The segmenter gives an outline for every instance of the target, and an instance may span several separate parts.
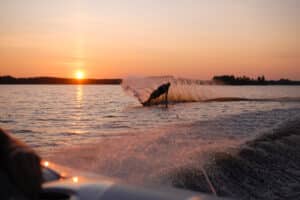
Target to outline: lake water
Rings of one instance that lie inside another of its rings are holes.
[[[139,183],[148,182],[152,183],[163,182],[160,178],[174,169],[189,165],[195,165],[195,156],[202,155],[216,150],[221,151],[237,147],[246,141],[255,138],[264,133],[271,131],[286,122],[300,117],[300,86],[191,86],[171,87],[169,98],[175,102],[183,100],[187,103],[172,103],[167,110],[164,106],[142,107],[135,95],[131,96],[118,85],[0,85],[0,126],[13,134],[37,150],[43,157],[65,165],[123,179],[128,182]],[[247,98],[248,100],[235,101],[219,100],[223,98]],[[219,99],[218,101],[205,101],[210,99]],[[139,93],[144,89],[139,88]]]
[[[0,126],[11,131],[17,136],[32,146],[39,149],[50,148],[62,145],[70,145],[78,143],[88,143],[104,137],[114,137],[134,133],[138,131],[146,134],[147,130],[172,124],[178,124],[191,122],[212,120],[218,118],[246,113],[269,111],[278,109],[285,110],[292,110],[300,107],[299,101],[287,101],[283,100],[265,101],[244,101],[222,102],[204,102],[183,103],[171,105],[169,109],[165,109],[161,107],[144,108],[135,98],[127,95],[120,86],[84,85],[5,85],[1,85],[0,90]],[[296,98],[300,97],[300,87],[296,86],[291,87],[287,86],[268,86],[264,87],[260,86],[237,87],[223,86],[203,86],[200,89],[212,98],[223,97],[236,97],[251,98],[255,99],[259,98],[264,99],[270,98],[274,99],[281,98]],[[257,126],[254,122],[252,126]]]

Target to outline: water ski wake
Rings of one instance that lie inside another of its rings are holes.
[[[272,133],[263,135],[251,141],[247,142],[238,149],[227,152],[221,152],[211,153],[205,165],[202,168],[201,165],[188,168],[183,167],[175,170],[167,176],[172,183],[172,185],[181,188],[210,193],[212,192],[208,185],[205,177],[207,176],[215,189],[218,196],[228,196],[240,199],[299,199],[300,183],[300,159],[299,155],[300,149],[300,120],[299,118],[286,124]]]
[[[172,186],[210,193],[214,187],[218,196],[231,196],[237,199],[297,199],[300,182],[299,135],[300,127],[299,108],[286,109],[279,109],[263,112],[246,113],[234,116],[185,124],[179,124],[168,127],[138,132],[134,130],[131,134],[117,138],[108,138],[96,140],[95,143],[90,143],[83,145],[64,147],[48,154],[47,160],[52,160],[60,164],[120,179],[123,181],[139,185]],[[287,120],[291,121],[277,130],[276,127]],[[262,129],[267,134],[261,135]],[[212,187],[207,183],[211,182]]]
[[[122,89],[130,95],[136,97],[143,106],[147,106],[163,104],[170,103],[197,102],[218,102],[241,101],[278,101],[283,102],[300,101],[300,97],[291,97],[287,98],[284,94],[276,94],[276,95],[267,97],[264,93],[256,93],[248,87],[247,88],[244,93],[237,93],[234,87],[216,86],[211,86],[203,84],[203,82],[194,80],[186,79],[175,78],[171,76],[165,77],[159,77],[137,78],[127,79],[123,80],[122,85]],[[266,88],[266,92],[270,89]]]

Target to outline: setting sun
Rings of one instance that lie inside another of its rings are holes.
[[[77,71],[76,72],[76,76],[75,74],[76,78],[77,79],[79,80],[84,79],[85,75],[83,71],[79,70]]]

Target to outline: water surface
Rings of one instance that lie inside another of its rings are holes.
[[[0,126],[11,131],[18,137],[39,150],[54,148],[61,146],[94,142],[99,139],[110,137],[121,137],[125,135],[140,133],[147,134],[147,131],[162,127],[187,123],[192,123],[198,121],[211,121],[230,116],[239,115],[245,113],[260,113],[277,109],[291,111],[300,107],[299,101],[297,99],[300,95],[300,87],[296,86],[244,86],[240,87],[236,86],[199,86],[196,91],[206,98],[233,97],[260,99],[275,99],[270,101],[244,101],[222,102],[199,102],[172,104],[168,110],[158,106],[145,108],[133,97],[127,95],[120,86],[84,85],[2,85],[0,88]],[[242,131],[246,128],[251,127],[256,127],[259,122],[259,116],[239,125],[230,127],[233,131],[237,128]],[[283,119],[277,119],[276,116],[267,116],[272,120],[280,122]],[[289,117],[288,113],[285,117]]]

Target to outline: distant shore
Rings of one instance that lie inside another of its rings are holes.
[[[224,75],[220,76],[214,76],[212,80],[212,83],[219,85],[300,85],[300,81],[296,81],[287,79],[286,78],[282,78],[278,80],[267,80],[264,75],[260,76],[259,76],[255,79],[256,78],[251,78],[246,76],[236,77],[233,75]]]
[[[121,78],[109,79],[84,79],[80,80],[72,78],[45,77],[38,77],[18,78],[11,76],[0,76],[0,84],[66,84],[64,85],[81,84],[110,85],[119,85],[123,82]],[[242,77],[236,77],[232,75],[224,75],[222,76],[214,76],[211,80],[205,81],[197,80],[196,83],[200,85],[236,85],[240,86],[247,85],[255,85],[259,86],[272,85],[300,85],[300,81],[296,81],[287,79],[273,80],[266,80],[264,76],[255,79],[244,76]]]
[[[123,79],[84,79],[80,80],[69,78],[46,77],[39,77],[21,78],[17,78],[10,76],[0,76],[0,84],[71,84],[104,84],[117,85],[121,84],[122,80]]]

